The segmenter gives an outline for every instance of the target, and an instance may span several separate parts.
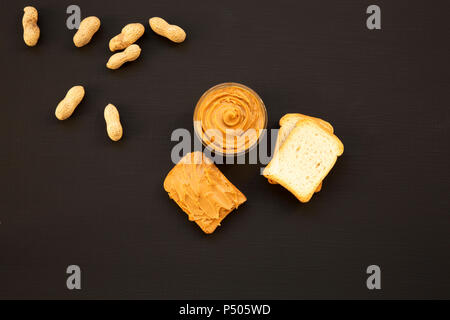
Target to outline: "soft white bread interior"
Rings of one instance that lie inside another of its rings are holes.
[[[319,125],[325,130],[333,134],[334,129],[330,123],[321,119],[305,115],[298,113],[290,113],[283,116],[279,121],[280,127],[278,134],[274,151],[274,156],[278,150],[284,142],[296,124],[300,120],[309,119],[315,121]],[[315,192],[321,191],[322,187],[322,183],[320,183]],[[272,184],[278,184],[274,181],[268,178],[268,182]]]
[[[267,178],[280,184],[291,192],[302,202],[308,202],[325,177],[335,164],[337,157],[343,153],[344,147],[342,143],[336,136],[325,129],[323,125],[318,124],[314,119],[303,119],[298,121],[267,167],[263,170],[263,175]]]

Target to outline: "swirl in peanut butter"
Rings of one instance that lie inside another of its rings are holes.
[[[267,122],[267,116],[264,104],[257,94],[251,89],[236,83],[226,83],[214,87],[209,90],[202,96],[197,104],[194,114],[194,128],[206,145],[223,154],[236,154],[247,150],[257,142]]]

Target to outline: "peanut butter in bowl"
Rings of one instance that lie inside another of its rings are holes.
[[[204,145],[209,148],[220,154],[229,155],[238,155],[246,152],[251,148],[256,146],[267,124],[267,113],[264,103],[255,91],[241,84],[235,83],[224,83],[215,86],[206,91],[199,100],[194,111],[194,129],[197,135]]]

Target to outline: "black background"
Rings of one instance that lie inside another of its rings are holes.
[[[449,171],[449,48],[448,1],[233,1],[0,1],[0,36],[2,65],[0,127],[0,298],[100,298],[235,299],[366,298],[450,298]],[[280,186],[270,185],[259,173],[260,165],[219,165],[220,170],[249,198],[213,235],[204,235],[163,191],[162,182],[172,166],[170,133],[177,128],[192,130],[193,109],[200,95],[213,85],[230,80],[252,87],[264,99],[269,115],[268,128],[277,128],[278,119],[287,112],[299,112],[330,120],[346,149],[317,195],[305,205]],[[138,42],[142,49],[141,58],[115,71],[107,70],[108,40],[129,22],[143,22],[147,31]],[[73,30],[66,29],[66,7],[71,4],[80,4],[82,16],[97,15],[103,24],[88,46],[77,50],[72,43]],[[70,119],[60,123],[54,116],[54,108],[72,85],[84,84],[87,95]],[[41,37],[36,48],[27,48],[23,42],[21,21],[23,7],[30,4],[38,7]],[[153,33],[146,22],[155,15],[186,28],[187,40],[179,46]],[[107,103],[114,103],[120,111],[125,134],[123,140],[115,144],[106,137],[103,110]],[[73,263],[82,268],[82,291],[66,290],[66,268]],[[382,291],[369,291],[366,287],[366,268],[375,263],[382,269]],[[371,31],[366,28],[366,7],[377,3],[382,9],[382,30]]]

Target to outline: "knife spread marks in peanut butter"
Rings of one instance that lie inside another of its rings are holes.
[[[264,104],[258,95],[251,89],[243,85],[235,83],[226,83],[215,86],[204,93],[198,102],[194,112],[194,127],[197,133],[200,137],[205,145],[210,147],[214,150],[223,154],[237,154],[246,151],[257,143],[261,134],[267,123],[267,114]]]
[[[169,195],[181,208],[188,216],[189,220],[196,222],[205,233],[212,233],[226,216],[240,205],[246,201],[246,197],[225,177],[209,158],[208,158],[201,152],[194,152],[186,155],[180,161],[169,173],[164,182],[164,188]]]

